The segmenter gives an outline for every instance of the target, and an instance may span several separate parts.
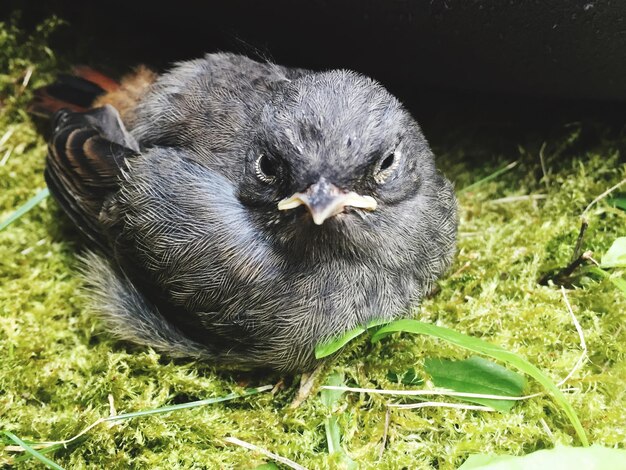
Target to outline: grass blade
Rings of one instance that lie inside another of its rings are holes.
[[[15,443],[22,447],[26,452],[44,464],[49,468],[57,470],[64,470],[63,468],[36,450],[31,447],[22,440],[12,433],[8,431],[4,431],[4,434]]]
[[[360,326],[348,331],[339,337],[330,339],[329,341],[325,341],[317,345],[315,349],[315,356],[317,360],[331,355],[336,352],[352,340],[365,332],[371,328],[382,325],[387,323],[389,321],[383,320],[373,320],[366,326]]]
[[[385,336],[395,332],[406,332],[418,334],[424,334],[435,337],[477,353],[483,354],[514,366],[535,379],[551,394],[558,405],[562,408],[572,424],[583,446],[589,446],[588,439],[580,421],[574,410],[563,394],[549,378],[535,366],[523,358],[498,346],[476,338],[468,336],[450,329],[410,319],[405,319],[392,322],[378,330],[372,337],[372,342],[378,341]]]
[[[46,454],[54,452],[60,449],[64,449],[67,447],[62,444],[58,444],[50,446],[39,449],[35,449],[41,454]],[[24,455],[17,457],[12,460],[15,462],[20,462],[28,460],[33,456],[27,453],[24,453]]]
[[[461,189],[457,191],[457,194],[461,194],[477,187],[483,184],[496,178],[502,174],[510,170],[516,166],[520,162],[514,161],[499,169],[487,176]]]
[[[48,188],[44,188],[38,192],[38,193],[17,209],[6,219],[0,223],[0,231],[4,230],[5,228],[28,212],[37,205],[44,199],[49,196],[49,192]]]
[[[213,404],[232,400],[234,399],[248,396],[272,389],[271,385],[245,390],[243,394],[233,393],[220,397],[212,398],[162,407],[154,409],[119,414],[117,415],[105,418],[106,421],[113,421],[129,419],[146,416],[167,413],[174,411],[186,409]]]
[[[56,447],[61,446],[65,447],[74,443],[85,436],[90,430],[102,423],[129,419],[146,416],[167,413],[174,411],[192,408],[222,402],[253,395],[270,390],[274,387],[271,384],[254,388],[247,389],[242,393],[233,393],[220,397],[212,398],[147,410],[126,413],[100,418],[85,428],[76,435],[68,439],[60,441],[30,443],[35,447],[44,447],[43,452],[48,452],[50,447]],[[31,452],[36,452],[40,457],[46,458],[39,452],[35,451],[32,447],[28,447],[31,451],[27,450],[31,455],[36,456]],[[18,444],[26,449],[27,444],[23,444],[22,441]],[[5,434],[9,435],[8,430]],[[56,469],[61,467],[52,467]]]

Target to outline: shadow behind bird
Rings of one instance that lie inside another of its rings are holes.
[[[267,367],[286,372],[305,371],[315,368],[314,347],[321,341],[374,319],[390,320],[407,315],[450,264],[455,248],[457,220],[453,187],[435,168],[434,157],[419,127],[404,107],[377,82],[348,70],[317,72],[288,68],[231,54],[208,54],[201,59],[179,63],[160,77],[142,67],[118,83],[90,69],[80,68],[60,82],[40,90],[32,111],[46,116],[55,113],[45,175],[53,196],[96,249],[84,256],[84,272],[95,307],[116,335],[152,347],[174,357],[189,356],[246,368]]]

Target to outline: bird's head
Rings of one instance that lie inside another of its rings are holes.
[[[330,244],[354,252],[372,245],[386,243],[397,233],[401,236],[424,236],[434,229],[436,215],[455,219],[455,203],[450,184],[436,171],[433,155],[418,125],[397,99],[372,79],[347,71],[331,71],[308,75],[281,85],[260,114],[247,156],[245,172],[239,187],[239,198],[251,208],[258,222],[277,237],[281,243],[306,250],[313,246]],[[443,212],[437,205],[447,206]]]

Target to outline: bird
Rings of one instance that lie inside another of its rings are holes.
[[[179,62],[160,74],[141,66],[118,82],[88,67],[79,67],[58,82],[38,90],[31,110],[52,118],[44,178],[54,198],[87,242],[87,249],[79,256],[90,302],[110,332],[121,339],[148,346],[172,358],[189,357],[243,369],[270,369],[286,373],[309,372],[319,365],[314,347],[361,325],[407,317],[451,265],[456,250],[457,202],[452,183],[437,169],[433,153],[418,123],[404,105],[376,80],[350,70],[334,69],[319,71],[284,66],[231,53],[209,53],[200,58]]]

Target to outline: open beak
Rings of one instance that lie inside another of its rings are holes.
[[[278,202],[278,210],[289,210],[303,205],[307,208],[311,215],[315,224],[319,225],[323,224],[325,220],[344,211],[345,207],[351,207],[369,210],[375,210],[377,206],[376,200],[369,196],[363,196],[353,192],[348,192],[340,189],[328,182],[325,178],[321,178],[318,182],[312,185],[304,192],[300,192]]]

